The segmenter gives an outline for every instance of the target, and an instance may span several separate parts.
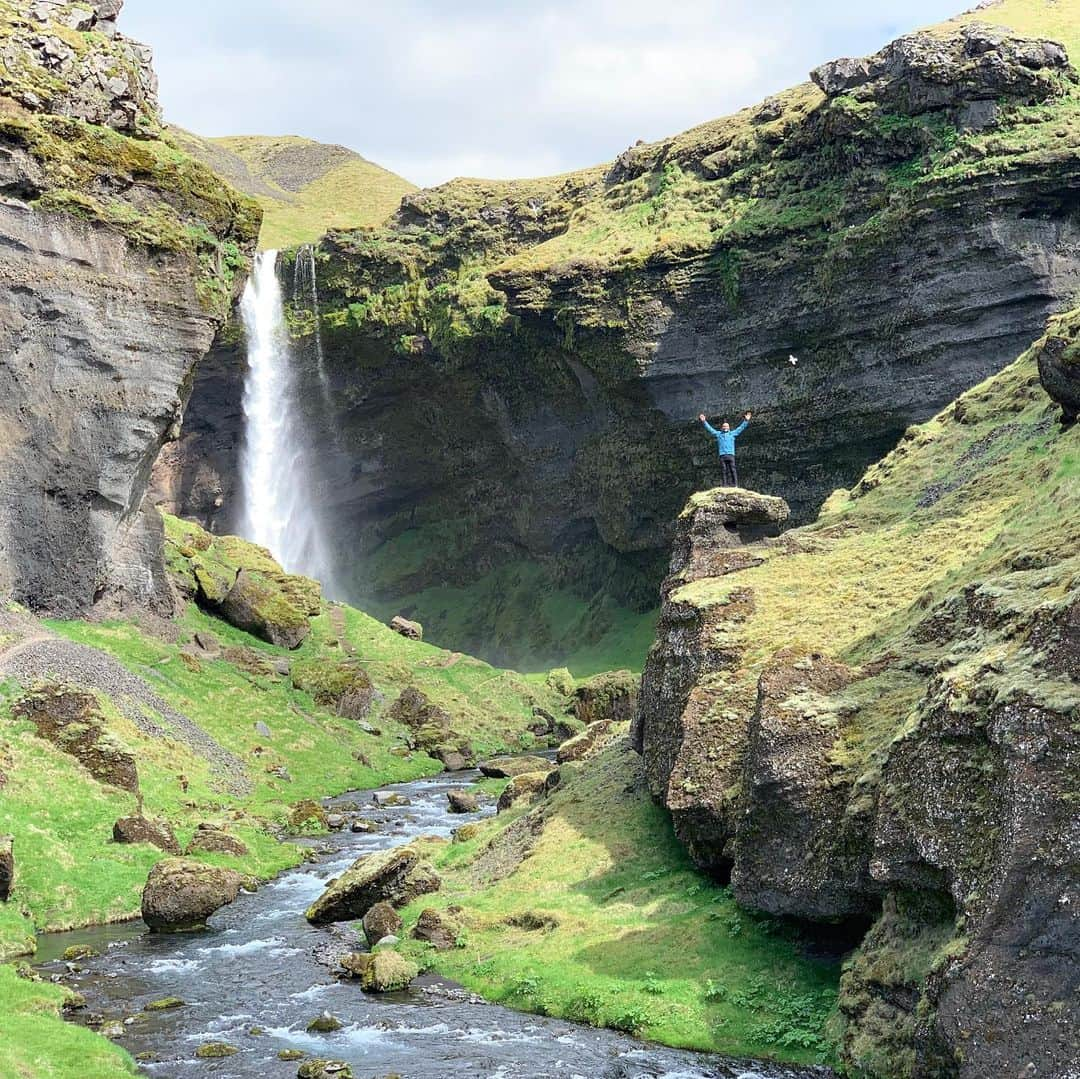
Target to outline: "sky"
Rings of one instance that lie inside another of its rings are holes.
[[[651,141],[729,113],[806,78],[811,68],[828,59],[869,54],[900,34],[958,13],[964,0],[533,0],[127,0],[119,25],[123,32],[154,47],[166,119],[203,135],[294,134],[343,145],[425,187],[460,176],[511,178],[554,174],[609,160],[639,139]]]

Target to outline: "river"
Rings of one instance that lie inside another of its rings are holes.
[[[363,994],[356,982],[338,980],[325,958],[360,946],[348,926],[312,927],[303,917],[306,906],[358,856],[425,834],[447,835],[466,818],[448,814],[446,791],[475,782],[475,772],[385,787],[408,798],[410,805],[377,807],[368,791],[327,800],[328,809],[362,803],[364,817],[381,824],[377,833],[338,832],[314,841],[319,860],[288,872],[218,912],[206,932],[180,935],[152,934],[139,922],[42,936],[37,959],[43,975],[63,974],[64,983],[86,996],[88,1007],[74,1019],[129,1020],[117,1041],[135,1055],[148,1054],[145,1073],[165,1079],[210,1076],[220,1079],[294,1079],[298,1064],[277,1059],[278,1051],[293,1048],[312,1056],[349,1062],[357,1079],[389,1075],[410,1079],[443,1079],[448,1076],[506,1079],[553,1077],[703,1079],[800,1079],[832,1075],[827,1069],[791,1068],[668,1049],[613,1032],[525,1014],[484,1002],[437,978],[422,978],[410,992],[379,996]],[[59,958],[70,944],[89,944],[103,954],[72,969]],[[208,1041],[223,1041],[239,1048],[237,1055],[215,1060],[196,1059],[196,1049]],[[328,1034],[308,1034],[307,1023],[326,1010],[343,1022],[341,1030]],[[162,1012],[142,1012],[146,1003],[172,996],[185,1000],[185,1006]]]

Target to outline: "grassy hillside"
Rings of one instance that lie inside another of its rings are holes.
[[[413,941],[407,948],[418,961],[492,999],[520,1009],[625,1030],[669,1045],[809,1063],[828,1061],[831,1054],[824,1027],[836,998],[839,964],[806,958],[797,931],[780,921],[740,910],[729,893],[696,871],[673,834],[668,816],[650,799],[623,725],[585,761],[561,766],[562,783],[550,798],[531,810],[518,805],[486,823],[469,826],[435,858],[445,884],[438,894],[418,900],[403,912],[408,927],[425,908],[461,907],[456,916],[463,927],[454,950],[437,951]]]
[[[264,211],[260,248],[283,248],[316,241],[329,229],[361,228],[382,224],[397,208],[403,195],[416,189],[408,181],[341,146],[323,144],[296,136],[247,136],[203,138],[178,128],[171,128],[171,136],[183,150],[205,164],[240,191],[257,199]]]

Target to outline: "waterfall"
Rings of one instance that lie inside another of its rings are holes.
[[[277,251],[260,252],[239,306],[246,335],[248,368],[243,391],[244,436],[241,454],[241,484],[243,497],[242,532],[245,538],[268,548],[287,571],[301,573],[321,580],[328,591],[331,587],[331,565],[314,497],[316,475],[311,463],[305,420],[300,407],[300,389],[285,317],[284,300],[277,270]]]
[[[314,336],[318,376],[324,401],[329,402],[329,383],[325,368],[325,354],[322,336],[321,315],[317,284],[317,271],[314,244],[305,244],[298,248],[295,256],[293,274],[293,301],[298,304],[302,297],[309,303],[314,322]]]

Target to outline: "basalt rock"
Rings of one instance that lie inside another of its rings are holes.
[[[426,908],[421,912],[411,933],[412,938],[429,944],[436,950],[448,950],[455,947],[462,930],[460,921],[454,912],[460,913],[460,908],[454,908],[454,911],[440,911],[433,908]]]
[[[523,773],[514,776],[500,795],[497,804],[497,811],[502,812],[519,803],[532,804],[548,794],[558,786],[561,778],[558,769],[550,767],[543,771]]]
[[[224,853],[242,857],[248,853],[248,847],[239,839],[218,826],[203,823],[198,826],[194,835],[184,851],[186,856],[202,853]]]
[[[0,837],[0,902],[6,902],[10,899],[14,884],[15,872],[14,837],[9,835]]]
[[[501,756],[482,761],[477,766],[481,773],[488,778],[511,778],[525,773],[536,772],[549,772],[554,768],[553,764],[545,758],[533,755],[522,756]]]
[[[572,703],[575,717],[581,722],[588,725],[597,722],[628,722],[633,718],[636,708],[639,680],[630,670],[621,670],[596,675],[577,686],[574,691]]]
[[[389,623],[389,627],[399,634],[409,639],[419,641],[423,640],[423,630],[420,623],[407,619],[402,616],[395,616]]]
[[[1067,425],[1075,423],[1080,414],[1080,318],[1065,316],[1051,322],[1048,334],[1038,349],[1038,368],[1041,382],[1048,395],[1061,406],[1063,423]]]
[[[604,739],[612,729],[612,722],[607,720],[600,720],[589,724],[586,730],[562,743],[559,747],[556,758],[558,764],[562,764],[583,759],[591,753]]]
[[[479,808],[477,796],[474,792],[452,789],[447,794],[449,812],[455,814],[465,814],[477,812]]]
[[[150,50],[114,32],[119,3],[61,4],[40,0],[11,7],[0,31],[0,193],[0,309],[0,352],[0,424],[5,432],[0,485],[0,592],[38,610],[73,617],[93,606],[137,603],[170,614],[173,600],[162,558],[162,528],[156,512],[143,503],[152,465],[163,443],[177,436],[193,373],[221,324],[258,230],[258,209],[228,189],[207,170],[162,144]]]
[[[342,958],[341,965],[347,974],[360,980],[361,988],[367,992],[392,992],[406,989],[419,972],[419,967],[390,948],[383,948],[375,952],[361,953],[351,953]]]
[[[372,947],[386,936],[399,933],[403,924],[401,917],[390,903],[383,900],[376,903],[367,910],[362,919],[363,928],[368,944]]]
[[[153,931],[185,931],[202,928],[213,913],[236,899],[242,883],[242,876],[234,870],[219,868],[180,858],[171,858],[157,863],[151,870],[142,894],[142,918]]]

